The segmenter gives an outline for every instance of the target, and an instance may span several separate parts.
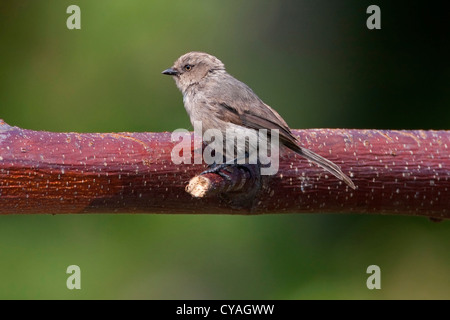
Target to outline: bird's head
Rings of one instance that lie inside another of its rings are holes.
[[[184,94],[192,85],[198,84],[200,81],[209,76],[216,73],[225,71],[225,65],[217,58],[204,52],[190,52],[183,55],[177,59],[172,67],[163,71],[162,74],[173,76],[177,86]]]

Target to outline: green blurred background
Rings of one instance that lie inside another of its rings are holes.
[[[182,97],[171,79],[160,74],[180,55],[193,50],[205,51],[219,57],[234,76],[250,85],[263,100],[278,110],[292,128],[332,127],[410,129],[448,129],[450,124],[449,12],[442,6],[428,2],[392,1],[221,1],[95,1],[3,1],[0,6],[0,115],[8,124],[36,130],[92,132],[133,131],[167,131],[191,127],[182,104]],[[340,215],[269,215],[265,216],[171,215],[110,215],[25,216],[0,216],[0,299],[27,299],[299,299],[359,299],[450,298],[450,222],[433,223],[423,218],[387,216]],[[382,30],[369,31],[366,27],[366,7],[375,3],[381,7]],[[366,289],[366,267],[379,264],[382,274],[382,290]],[[81,290],[66,289],[66,267],[73,264],[81,266]],[[68,30],[66,7],[75,3],[81,7],[81,30]]]

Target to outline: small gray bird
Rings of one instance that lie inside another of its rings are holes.
[[[163,74],[173,76],[177,86],[182,93],[185,108],[193,125],[197,121],[201,121],[203,133],[209,129],[219,129],[223,134],[224,140],[226,140],[226,132],[231,129],[238,133],[248,134],[255,133],[261,129],[278,129],[280,144],[320,166],[341,180],[355,190],[355,185],[349,177],[343,173],[339,166],[311,151],[299,146],[297,138],[293,135],[288,125],[276,111],[262,101],[247,85],[228,74],[223,63],[217,58],[204,52],[190,52],[177,59],[172,67],[163,71]]]

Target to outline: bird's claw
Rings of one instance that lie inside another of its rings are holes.
[[[227,180],[231,180],[231,179],[228,175],[224,174],[221,170],[226,168],[227,167],[231,165],[229,164],[224,163],[219,165],[215,164],[211,165],[209,169],[206,170],[199,174],[201,175],[209,173],[213,173],[217,174],[223,178]]]

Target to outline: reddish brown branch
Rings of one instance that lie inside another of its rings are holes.
[[[102,134],[56,133],[26,130],[10,126],[0,120],[0,214],[25,213],[188,213],[226,213],[242,214],[320,212],[342,212],[416,215],[450,219],[450,131],[408,131],[323,129],[294,131],[304,146],[340,165],[343,171],[351,176],[358,189],[353,190],[321,169],[293,153],[286,153],[281,160],[278,175],[257,177],[250,170],[232,169],[228,180],[212,173],[190,180],[207,168],[204,164],[173,164],[170,155],[175,142],[171,142],[171,133],[110,133]],[[186,185],[191,193],[198,187],[195,181],[205,188],[199,192],[204,198],[193,197],[185,191]]]

